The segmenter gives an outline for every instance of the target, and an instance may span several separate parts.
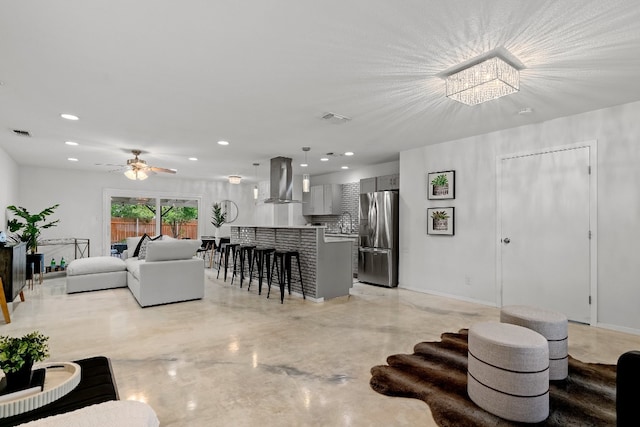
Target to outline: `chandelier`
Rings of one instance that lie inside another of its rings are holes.
[[[310,178],[309,174],[304,173],[306,174],[303,174],[302,187],[303,192],[306,193],[310,192]],[[301,167],[308,167],[307,153],[310,151],[310,147],[302,147],[305,156],[305,160],[303,164],[301,164]]]
[[[495,56],[458,71],[446,77],[446,96],[449,98],[467,105],[475,105],[502,97],[519,91],[519,71],[499,57]]]
[[[124,172],[124,174],[128,179],[133,180],[144,180],[148,178],[148,174],[143,170],[138,168],[134,168],[132,169],[128,169],[128,170]]]
[[[230,184],[240,184],[242,179],[242,177],[237,175],[231,175],[227,177]]]
[[[257,200],[259,196],[259,189],[257,183],[259,179],[258,174],[258,169],[259,163],[253,163],[254,168],[255,166],[256,184],[253,189],[253,196],[254,200]]]

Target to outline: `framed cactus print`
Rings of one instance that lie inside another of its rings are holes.
[[[430,200],[451,199],[455,199],[455,171],[451,170],[452,171],[431,172],[427,174],[427,198]]]
[[[427,208],[427,234],[434,235],[445,235],[454,236],[454,207],[438,207],[436,208]]]

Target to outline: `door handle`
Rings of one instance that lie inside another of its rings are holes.
[[[509,244],[510,242],[510,238],[506,237],[508,238],[504,238],[503,241],[504,244]]]

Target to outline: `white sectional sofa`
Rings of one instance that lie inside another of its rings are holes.
[[[67,293],[81,292],[127,286],[141,307],[198,299],[204,298],[204,261],[200,258],[194,257],[201,243],[196,240],[181,240],[164,237],[160,239],[148,241],[140,257],[130,256],[138,245],[140,237],[127,239],[128,249],[123,252],[123,259],[112,257],[99,257],[79,259],[71,262],[67,270]]]
[[[139,304],[143,307],[187,300],[200,299],[204,297],[204,259],[193,257],[200,246],[200,242],[193,240],[171,240],[152,241],[148,243],[145,259],[141,260],[135,257],[125,259],[127,270],[127,285]]]

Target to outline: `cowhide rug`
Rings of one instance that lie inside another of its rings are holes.
[[[476,406],[467,396],[467,329],[462,329],[457,333],[442,333],[440,342],[419,342],[414,348],[414,355],[401,354],[389,356],[387,360],[388,366],[375,366],[371,369],[372,377],[369,384],[375,391],[390,396],[410,397],[420,399],[427,403],[437,424],[444,427],[477,426],[503,426],[532,425],[511,422],[493,415]],[[535,425],[546,426],[616,426],[615,394],[616,390],[616,365],[584,363],[569,356],[569,379],[561,381],[552,381],[550,385],[550,415],[547,420]]]

